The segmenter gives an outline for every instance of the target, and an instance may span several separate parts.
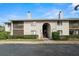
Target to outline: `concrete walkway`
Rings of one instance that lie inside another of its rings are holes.
[[[0,44],[79,44],[79,41],[54,41],[50,40],[46,41],[10,41],[2,40],[1,39]]]

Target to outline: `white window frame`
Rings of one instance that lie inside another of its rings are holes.
[[[36,35],[36,30],[31,30],[31,34],[34,35]]]

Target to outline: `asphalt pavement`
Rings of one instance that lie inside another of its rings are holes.
[[[0,44],[0,56],[79,56],[79,44]]]

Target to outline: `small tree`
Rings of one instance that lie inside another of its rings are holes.
[[[59,40],[60,39],[60,35],[59,32],[52,32],[52,39],[55,40]]]

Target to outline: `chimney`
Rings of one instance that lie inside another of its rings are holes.
[[[60,11],[59,10],[58,19],[63,19],[63,13],[64,12]]]
[[[27,14],[27,19],[31,20],[32,19],[32,15],[30,11],[28,11]]]

